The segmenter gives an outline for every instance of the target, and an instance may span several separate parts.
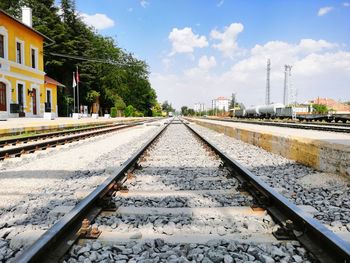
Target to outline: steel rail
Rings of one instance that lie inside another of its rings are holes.
[[[26,137],[16,138],[0,139],[0,147],[3,147],[7,145],[15,145],[21,143],[27,143],[27,142],[40,140],[67,135],[69,134],[73,134],[85,131],[96,130],[100,129],[105,128],[123,125],[123,123],[113,123],[115,124],[110,124],[93,126],[80,128],[74,128],[61,131],[42,133]]]
[[[262,201],[265,209],[279,222],[284,223],[291,219],[292,225],[292,233],[297,240],[316,257],[321,263],[343,262],[341,263],[350,262],[350,244],[338,236],[333,232],[327,228],[317,220],[308,215],[286,198],[273,189],[246,168],[223,152],[214,144],[206,139],[188,125],[184,123],[188,129],[192,132],[205,144],[209,146],[214,152],[220,156],[224,163],[241,183],[246,186],[243,188]]]
[[[91,193],[85,198],[67,214],[42,235],[38,240],[17,257],[15,258],[14,262],[22,263],[37,262],[58,262],[79,237],[77,233],[83,219],[87,218],[91,221],[95,218],[102,209],[106,200],[104,199],[110,191],[114,189],[115,185],[123,179],[127,171],[135,165],[140,157],[147,149],[165,130],[169,124],[165,125],[150,139],[120,167],[114,172],[116,173],[108,178]]]
[[[255,121],[241,120],[223,119],[211,118],[203,118],[205,119],[217,121],[242,123],[258,125],[270,126],[283,127],[289,128],[304,129],[311,130],[326,131],[344,133],[350,133],[350,126],[345,125],[343,126],[338,125],[334,126],[331,126],[331,124],[314,124],[294,123],[272,122]]]
[[[154,121],[154,119],[149,119],[151,120],[144,120],[134,121],[122,123],[113,123],[100,125],[96,125],[87,127],[78,128],[66,129],[61,131],[51,132],[47,132],[34,135],[26,137],[16,138],[0,139],[0,147],[3,147],[7,145],[15,145],[19,143],[28,143],[26,142],[41,140],[56,137],[63,136],[65,135],[78,133],[84,131],[95,130],[105,128],[118,126],[127,124],[131,123],[148,122]]]
[[[13,156],[19,156],[26,153],[31,153],[40,150],[46,149],[50,147],[54,147],[58,145],[61,145],[82,139],[91,137],[127,128],[143,124],[143,122],[134,122],[128,124],[115,126],[110,128],[100,129],[96,131],[92,131],[78,134],[69,136],[61,137],[56,139],[44,141],[32,144],[20,146],[12,148],[0,150],[0,160]]]

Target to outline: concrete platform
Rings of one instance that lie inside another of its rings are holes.
[[[88,118],[76,119],[65,117],[61,117],[53,120],[49,120],[41,118],[10,118],[5,121],[0,121],[0,137],[5,136],[27,132],[48,132],[65,128],[76,128],[93,125],[98,125],[109,124],[119,122],[127,122],[148,119],[146,118],[126,118],[122,117],[105,119],[101,117],[100,119]]]
[[[318,170],[350,176],[350,134],[307,130],[303,130],[290,128],[258,125],[242,123],[224,122],[220,121],[191,118],[187,119],[205,127],[243,141],[260,147],[268,151],[296,161],[304,165],[312,167]]]

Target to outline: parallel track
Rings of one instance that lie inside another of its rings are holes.
[[[41,134],[19,139],[13,139],[5,141],[2,141],[2,145],[15,145],[18,143],[23,143],[23,145],[15,147],[5,148],[0,151],[0,160],[12,157],[18,157],[23,154],[32,153],[39,150],[44,150],[51,147],[55,147],[59,145],[63,145],[69,143],[96,136],[123,129],[139,125],[145,122],[132,122],[125,124],[116,124],[99,126],[79,129],[71,131],[65,131],[50,133]],[[36,141],[39,140],[41,141],[35,143],[25,144],[29,142]]]
[[[289,128],[304,129],[311,130],[326,131],[342,133],[350,133],[350,125],[343,124],[337,123],[333,124],[327,123],[328,124],[322,123],[302,123],[280,122],[263,121],[245,120],[231,119],[211,118],[206,118],[204,119],[226,122],[231,122],[242,123],[258,125],[270,126],[283,127]]]
[[[302,244],[321,262],[350,262],[350,244],[340,238],[316,220],[310,217],[304,213],[297,207],[262,181],[248,170],[224,153],[216,146],[205,139],[188,125],[184,123],[189,130],[212,151],[220,157],[223,163],[233,176],[240,181],[243,189],[251,194],[258,202],[260,207],[266,209],[271,216],[281,225],[282,233],[291,236]],[[35,243],[16,258],[16,262],[59,262],[72,245],[80,238],[78,231],[84,218],[88,219],[92,222],[104,209],[109,207],[112,197],[116,190],[122,190],[122,182],[126,179],[129,172],[139,166],[139,162],[150,146],[155,142],[171,123],[166,125],[161,129],[117,170],[114,175],[107,179],[73,209],[37,240]]]

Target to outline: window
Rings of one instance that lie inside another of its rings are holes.
[[[36,58],[37,58],[36,51],[35,49],[31,48],[31,56],[32,68],[36,69],[35,68],[37,67]]]
[[[5,43],[4,36],[0,34],[0,56],[1,58],[5,58]]]
[[[16,55],[17,63],[21,64],[23,63],[22,50],[23,46],[22,48],[22,43],[18,42],[16,42]]]
[[[17,85],[17,89],[18,103],[20,107],[20,109],[23,109],[24,103],[23,89],[24,90],[23,84],[18,83]]]

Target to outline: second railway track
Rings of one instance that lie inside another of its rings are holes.
[[[288,122],[268,121],[246,120],[235,119],[221,118],[203,118],[205,119],[226,122],[234,122],[248,124],[260,125],[271,126],[300,129],[311,130],[325,131],[343,133],[350,133],[350,125],[343,123],[316,123],[318,122],[313,123],[307,122],[309,123],[298,123]]]
[[[70,212],[58,222],[35,243],[17,258],[18,262],[93,262],[221,262],[349,262],[350,245],[344,241],[274,191],[252,174],[188,127],[174,123],[161,130],[136,153],[111,177],[84,199]]]
[[[23,154],[32,153],[39,150],[44,150],[48,148],[69,143],[91,137],[100,135],[119,130],[136,126],[153,120],[146,121],[139,121],[127,123],[123,124],[123,123],[110,124],[78,129],[48,133],[40,134],[21,138],[2,140],[0,140],[0,160],[12,157],[17,157]]]

